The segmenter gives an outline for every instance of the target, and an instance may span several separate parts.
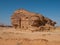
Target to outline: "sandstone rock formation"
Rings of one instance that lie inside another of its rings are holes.
[[[11,17],[11,22],[13,26],[13,27],[22,29],[27,30],[37,31],[44,30],[50,30],[52,27],[54,30],[54,27],[56,23],[57,22],[55,22],[48,18],[43,16],[43,15],[36,13],[30,12],[26,10],[22,9],[19,9],[18,11],[17,9]]]

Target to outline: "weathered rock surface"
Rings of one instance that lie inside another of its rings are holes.
[[[22,29],[27,30],[36,31],[47,30],[54,29],[54,27],[56,23],[57,22],[55,22],[48,18],[43,16],[43,15],[37,13],[33,13],[23,9],[18,9],[20,10],[15,11],[13,15],[11,17],[11,22],[13,26],[13,27]]]

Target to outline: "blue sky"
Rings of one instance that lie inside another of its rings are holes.
[[[32,12],[34,12],[39,13],[55,21],[56,21],[58,26],[60,25],[60,0],[0,0],[0,23],[2,23],[10,25],[11,24],[10,19],[11,14],[12,15],[14,11],[18,9],[23,8]]]

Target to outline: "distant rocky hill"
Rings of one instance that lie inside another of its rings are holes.
[[[17,29],[17,28],[25,30],[37,31],[41,31],[54,29],[56,22],[55,22],[48,18],[43,16],[43,15],[36,13],[30,12],[24,9],[18,9],[20,10],[16,10],[11,17],[11,23],[13,26],[13,27]]]

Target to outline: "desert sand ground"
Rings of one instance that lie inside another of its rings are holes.
[[[9,28],[3,27],[5,28],[1,27],[0,28],[0,45],[60,45],[60,28],[56,28],[54,31],[50,32],[30,32],[28,31],[24,32],[23,30],[23,32],[19,30],[17,30],[13,28]]]

